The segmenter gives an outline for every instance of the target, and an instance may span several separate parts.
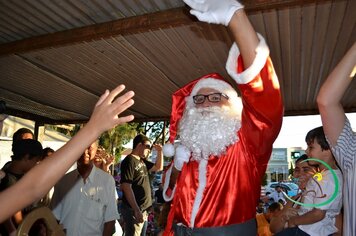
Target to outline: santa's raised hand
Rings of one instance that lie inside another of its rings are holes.
[[[238,10],[243,8],[242,4],[235,0],[182,0],[193,9],[189,12],[195,16],[201,21],[209,23],[222,24],[227,27],[234,13]]]

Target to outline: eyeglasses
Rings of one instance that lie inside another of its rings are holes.
[[[195,104],[201,104],[205,102],[206,98],[207,98],[209,102],[215,103],[220,102],[222,97],[226,98],[224,99],[229,99],[229,98],[226,94],[220,93],[213,93],[206,95],[200,94],[193,96],[193,100]]]
[[[144,148],[147,149],[151,149],[151,145],[149,144],[143,144]]]

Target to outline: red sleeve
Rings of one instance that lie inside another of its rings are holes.
[[[248,152],[258,160],[259,166],[263,165],[267,165],[272,151],[272,146],[279,133],[281,127],[283,115],[283,106],[278,79],[275,73],[271,59],[268,57],[264,66],[260,72],[248,83],[238,85],[242,96],[243,107],[241,125],[241,137]],[[240,73],[244,71],[242,59],[240,55],[238,58],[237,73]]]

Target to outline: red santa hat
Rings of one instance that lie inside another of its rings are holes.
[[[230,97],[234,102],[238,97],[236,90],[227,82],[223,78],[222,76],[216,73],[212,73],[201,77],[189,83],[178,90],[173,94],[172,99],[172,109],[170,123],[170,142],[173,143],[176,137],[178,128],[179,122],[183,115],[185,110],[190,108],[194,106],[194,103],[192,97],[196,95],[198,91],[202,88],[212,88],[224,93]]]

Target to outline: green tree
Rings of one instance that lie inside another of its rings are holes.
[[[158,121],[154,122],[141,122],[137,128],[138,133],[141,133],[147,136],[151,139],[153,143],[158,143],[163,144],[168,140],[169,128],[169,122],[165,121]]]
[[[50,125],[46,124],[45,127],[46,130],[52,130],[63,134],[67,136],[73,137],[80,129],[82,126],[82,124],[77,124],[59,125]]]
[[[99,145],[103,146],[109,154],[115,155],[115,159],[116,163],[120,162],[121,158],[121,153],[125,150],[123,146],[129,142],[136,136],[137,132],[137,126],[140,124],[136,123],[132,122],[132,123],[125,124],[117,126],[114,128],[102,134],[99,139]]]
[[[131,122],[131,123],[118,126],[102,134],[99,139],[99,145],[105,148],[108,153],[115,156],[115,162],[117,163],[121,161],[121,154],[125,149],[123,146],[128,143],[139,133],[141,133],[147,136],[151,139],[153,143],[159,143],[164,144],[168,140],[169,128],[169,122],[165,121],[157,121],[153,122],[138,122],[140,123]],[[51,129],[69,136],[74,136],[79,130],[82,126],[82,124],[76,124],[74,125],[46,125],[46,129]]]
[[[293,179],[294,167],[292,162],[290,163],[289,174],[289,179],[292,180]]]

